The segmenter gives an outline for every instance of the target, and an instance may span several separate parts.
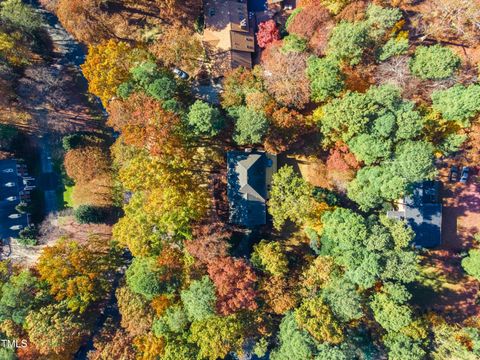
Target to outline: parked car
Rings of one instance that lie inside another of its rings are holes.
[[[175,75],[184,80],[187,80],[189,77],[189,75],[184,71],[180,69],[176,68],[175,68],[172,70]]]
[[[453,166],[450,168],[449,181],[452,182],[457,182],[458,180],[458,168],[457,166]]]
[[[462,183],[467,183],[469,176],[470,168],[468,167],[464,167],[462,170],[460,181]]]

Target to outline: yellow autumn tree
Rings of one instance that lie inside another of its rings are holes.
[[[142,49],[121,41],[111,40],[95,45],[89,46],[87,58],[85,62],[82,66],[83,73],[89,83],[89,91],[99,97],[105,106],[111,98],[115,96],[119,85],[129,79],[129,70],[136,65],[148,59],[148,53]]]
[[[73,311],[84,312],[90,304],[103,298],[108,292],[111,286],[109,279],[118,264],[118,252],[110,247],[106,241],[98,237],[91,236],[87,244],[80,244],[76,241],[63,238],[53,246],[44,249],[38,263],[38,271],[41,279],[46,281],[50,287],[50,291],[57,301],[65,300],[69,309]]]

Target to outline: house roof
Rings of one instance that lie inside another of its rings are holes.
[[[235,224],[242,225],[247,227],[266,224],[266,175],[267,159],[264,153],[249,153],[237,151],[232,151],[227,153],[228,179],[228,185],[227,190],[230,208],[230,221]]]
[[[231,43],[231,49],[248,53],[250,53],[255,51],[255,47],[254,36],[247,33],[242,33],[234,31],[230,31]]]
[[[411,195],[405,198],[403,211],[398,211],[388,212],[387,216],[391,218],[399,218],[405,220],[413,230],[415,234],[414,244],[427,248],[435,247],[441,244],[442,208],[442,200],[440,194],[440,187],[441,183],[438,181],[426,181],[414,185],[412,191]]]
[[[240,2],[231,0],[222,2],[227,4],[228,13],[230,22],[230,26],[231,30],[240,32],[244,32],[248,33],[249,29],[248,10],[246,2]]]
[[[214,69],[220,69],[220,73],[239,66],[243,66],[247,68],[252,68],[252,60],[251,55],[255,50],[255,44],[253,28],[250,20],[246,2],[240,2],[232,0],[207,0],[205,3],[205,27],[203,36],[203,40],[207,53],[214,60]]]
[[[19,224],[23,228],[27,226],[28,223],[27,214],[18,214],[21,216],[17,218],[11,218],[10,216],[18,213],[15,208],[20,202],[20,193],[23,189],[23,179],[18,175],[17,168],[17,161],[12,159],[0,160],[0,239],[6,239],[12,237],[17,237],[19,230],[14,230],[10,228]]]
[[[251,54],[246,52],[238,51],[234,50],[230,52],[230,64],[232,68],[234,68],[242,66],[247,69],[251,69],[252,67],[252,61]]]

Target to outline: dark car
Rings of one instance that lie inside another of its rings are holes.
[[[457,182],[458,180],[458,168],[457,166],[453,166],[450,168],[449,181],[452,182]]]
[[[462,183],[467,183],[469,175],[470,169],[469,167],[464,167],[462,170],[460,181]]]

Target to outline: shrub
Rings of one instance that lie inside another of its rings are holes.
[[[307,48],[307,40],[303,38],[293,34],[289,34],[291,35],[286,36],[283,41],[282,52],[304,52]]]
[[[29,225],[20,231],[19,234],[18,242],[22,245],[27,246],[34,246],[38,244],[38,230],[35,226],[31,225]]]
[[[22,201],[22,202],[15,206],[15,210],[20,213],[23,214],[29,212],[30,208],[30,207],[26,202]]]
[[[82,144],[82,136],[78,134],[72,134],[66,136],[62,138],[62,146],[65,151],[68,151],[74,149],[78,147]]]
[[[472,249],[471,251],[470,249],[468,256],[462,260],[462,266],[467,273],[471,276],[475,278],[480,281],[480,249]]]
[[[6,0],[1,3],[0,8],[0,17],[4,20],[11,22],[15,26],[20,27],[26,30],[26,31],[33,32],[41,28],[43,20],[41,15],[34,10],[30,5],[23,4],[21,0]]]
[[[313,190],[312,194],[314,198],[317,202],[324,202],[328,204],[330,206],[335,206],[339,205],[339,199],[336,193],[326,188],[319,187],[315,187]]]
[[[75,133],[73,134],[67,135],[62,138],[62,146],[65,151],[67,151],[90,145],[97,145],[102,143],[103,141],[101,138],[93,134],[83,133]]]
[[[75,210],[74,214],[76,221],[81,224],[96,223],[103,223],[106,217],[106,212],[104,208],[90,205],[81,205]]]
[[[18,134],[18,129],[13,126],[6,124],[0,124],[0,147],[3,148],[7,149],[11,147],[11,146],[14,142]]]
[[[412,74],[425,80],[426,79],[438,80],[447,78],[453,75],[454,71],[459,67],[461,62],[459,57],[451,50],[440,45],[429,46],[431,47],[420,46],[417,48],[413,57],[410,62],[410,69]]]
[[[383,61],[387,60],[391,57],[404,54],[408,50],[409,44],[408,38],[396,37],[398,38],[391,38],[379,51],[377,55],[378,60]]]

